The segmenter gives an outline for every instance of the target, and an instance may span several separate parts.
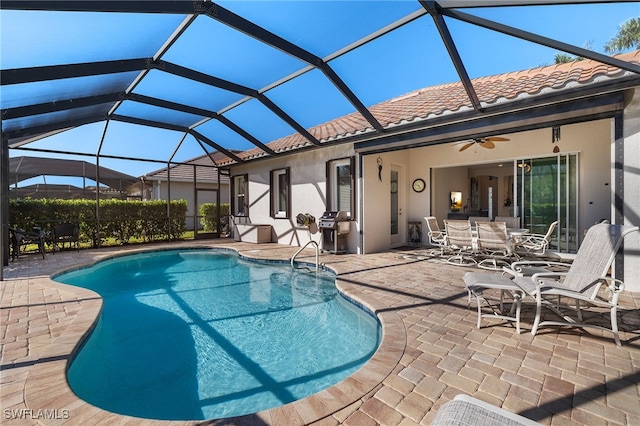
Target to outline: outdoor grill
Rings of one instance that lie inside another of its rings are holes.
[[[319,219],[318,226],[322,233],[322,251],[326,251],[332,253],[342,253],[346,252],[346,236],[350,231],[350,222],[347,212],[343,211],[326,211]]]

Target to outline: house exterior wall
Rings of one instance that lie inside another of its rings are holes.
[[[403,150],[386,153],[368,155],[363,157],[362,202],[362,229],[364,230],[362,251],[366,253],[387,250],[391,247],[392,243],[390,232],[391,209],[390,202],[390,175],[392,167],[401,169],[405,176],[401,175],[398,190],[400,200],[404,199],[404,208],[400,220],[407,222],[409,217],[407,213],[410,203],[408,189],[412,179],[406,177],[410,172],[410,151]],[[382,178],[378,178],[378,157],[382,162]],[[404,232],[400,236],[406,244],[406,236]],[[427,187],[424,192],[429,192]]]
[[[449,211],[448,199],[450,191],[463,191],[463,205],[468,198],[469,176],[468,165],[505,160],[505,170],[498,174],[500,178],[513,173],[512,158],[552,156],[551,128],[509,134],[510,141],[496,144],[496,148],[491,150],[479,147],[472,147],[463,152],[458,152],[459,146],[448,144],[362,156],[362,179],[358,179],[356,204],[361,205],[348,239],[349,252],[365,253],[388,250],[391,246],[390,231],[390,169],[392,165],[401,166],[404,174],[400,190],[404,195],[405,202],[401,218],[404,222],[415,221],[423,222],[422,243],[428,242],[424,217],[434,214],[441,222]],[[275,241],[285,244],[302,245],[308,241],[305,230],[296,229],[295,215],[300,212],[313,214],[317,219],[326,209],[325,163],[330,160],[355,155],[351,143],[253,163],[232,168],[232,175],[249,173],[249,215],[253,223],[270,224],[274,229]],[[562,126],[561,139],[557,144],[563,153],[578,153],[580,166],[579,211],[580,232],[600,220],[611,218],[610,205],[611,192],[610,165],[611,130],[613,123],[611,118],[595,121]],[[272,169],[291,167],[292,203],[291,217],[287,219],[271,219],[269,209],[269,176]],[[427,181],[427,189],[420,193],[411,190],[411,184],[417,177]],[[497,195],[500,205],[506,189],[506,182],[501,182]],[[382,181],[378,176],[378,157],[382,162]],[[362,244],[356,235],[363,229]],[[498,210],[501,215],[510,212]],[[318,240],[319,234],[312,238]]]
[[[354,156],[352,143],[336,146],[317,149],[252,163],[247,165],[234,166],[231,170],[231,176],[247,173],[249,182],[248,194],[249,198],[249,218],[253,224],[269,224],[273,227],[272,241],[288,245],[301,246],[309,242],[309,235],[306,229],[297,227],[296,218],[297,213],[308,213],[312,215],[318,220],[327,209],[326,165],[327,161]],[[288,218],[272,218],[270,212],[270,171],[290,167],[291,195],[291,211]],[[347,237],[348,252],[356,252],[359,243],[358,214],[356,210],[356,221],[352,222],[350,232]],[[320,243],[320,232],[311,235],[311,239]],[[356,209],[358,205],[356,200]]]
[[[232,175],[247,173],[249,177],[249,215],[252,222],[272,225],[274,232],[272,241],[301,247],[310,240],[306,230],[297,228],[294,217],[298,212],[309,213],[319,218],[326,209],[326,161],[356,155],[356,217],[348,237],[348,251],[361,254],[388,250],[393,245],[390,233],[390,171],[393,166],[401,170],[400,189],[404,198],[401,220],[405,223],[416,221],[422,223],[422,243],[427,245],[428,239],[424,217],[431,215],[437,216],[441,223],[449,211],[448,201],[449,191],[463,190],[463,205],[468,197],[468,180],[471,175],[468,166],[505,161],[505,170],[491,173],[500,178],[497,197],[499,207],[508,189],[507,176],[513,174],[513,159],[547,157],[555,155],[552,151],[556,144],[562,153],[576,153],[579,158],[579,234],[599,220],[615,218],[612,208],[615,188],[612,161],[614,119],[605,119],[561,126],[561,139],[554,145],[551,141],[551,128],[508,134],[510,141],[496,143],[496,149],[472,147],[463,152],[459,152],[459,146],[449,144],[362,155],[355,152],[351,144],[328,147],[233,167]],[[624,140],[625,152],[625,215],[628,223],[640,224],[640,175],[636,172],[640,167],[640,96],[634,94],[630,99],[625,114]],[[290,167],[292,210],[288,219],[275,219],[270,216],[270,202],[269,178],[271,170]],[[640,291],[640,262],[638,258],[640,239],[636,234],[626,240],[625,273],[627,288],[633,291]],[[411,189],[411,184],[417,177],[427,181],[427,188],[418,194]],[[382,173],[378,177],[378,158],[382,163]],[[501,208],[494,215],[512,213]],[[319,243],[320,233],[310,237]]]

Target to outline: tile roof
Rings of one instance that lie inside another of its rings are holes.
[[[546,93],[594,83],[602,80],[622,77],[631,73],[615,67],[592,60],[577,61],[473,79],[472,84],[483,107],[489,106]],[[461,82],[454,82],[420,89],[380,103],[369,108],[371,112],[385,129],[400,125],[416,122],[472,109],[472,105]],[[375,131],[359,113],[355,112],[308,129],[311,134],[323,143],[337,140],[350,136]],[[312,145],[304,137],[296,133],[265,144],[278,153]],[[266,155],[259,147],[237,154],[243,161],[262,157]],[[630,62],[640,63],[640,50],[614,56],[619,59]],[[218,165],[232,164],[232,159],[224,158]]]
[[[208,167],[199,167],[197,171],[198,182],[206,182],[217,183],[218,169],[213,167],[214,164],[209,156],[205,155],[189,160],[181,164],[173,165],[170,167],[171,179],[175,181],[184,180],[193,180],[194,169],[191,165],[210,166]],[[144,176],[149,180],[167,180],[168,176],[166,167],[149,173]],[[210,155],[215,162],[230,161],[226,155],[216,151]],[[229,183],[229,177],[221,174],[220,179],[221,184]]]

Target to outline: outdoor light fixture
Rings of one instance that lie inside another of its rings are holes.
[[[561,137],[561,133],[560,126],[553,126],[552,129],[552,143],[554,143],[559,142],[559,141]],[[559,146],[555,145],[553,149],[553,153],[557,153],[560,152]]]

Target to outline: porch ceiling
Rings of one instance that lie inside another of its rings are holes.
[[[599,7],[606,11],[607,4],[624,2],[582,1],[467,1],[461,0],[382,2],[303,2],[265,2],[159,1],[78,0],[47,1],[3,0],[0,4],[2,23],[2,65],[1,76],[2,143],[12,148],[26,149],[46,137],[96,123],[105,123],[99,147],[109,132],[108,122],[146,128],[156,128],[175,133],[175,145],[164,160],[172,158],[186,140],[200,146],[203,153],[220,152],[216,164],[229,165],[287,153],[294,149],[352,140],[368,140],[391,144],[407,139],[406,132],[419,128],[436,134],[430,123],[397,123],[388,121],[386,113],[393,105],[381,102],[431,85],[458,84],[459,117],[478,118],[509,114],[522,109],[522,101],[490,106],[483,98],[484,55],[474,56],[465,45],[474,41],[456,36],[462,27],[490,33],[496,37],[549,48],[550,60],[557,51],[585,58],[621,72],[618,88],[638,83],[640,68],[636,58],[610,56],[512,24],[508,17],[542,9],[552,17],[556,8],[574,8],[577,18],[582,8]],[[393,79],[421,75],[419,87],[394,86],[395,93],[381,90],[387,72]],[[501,72],[518,71],[518,65],[510,65],[509,52],[505,52]],[[71,152],[87,152],[78,141],[63,150]],[[122,152],[122,158],[135,159],[129,152]],[[149,152],[156,150],[150,141],[138,142],[149,144]],[[407,34],[414,40],[407,46]]]

